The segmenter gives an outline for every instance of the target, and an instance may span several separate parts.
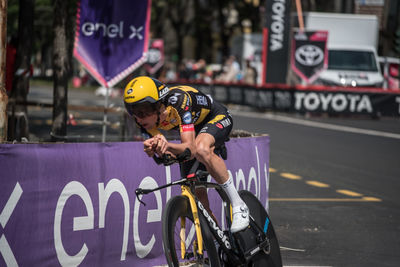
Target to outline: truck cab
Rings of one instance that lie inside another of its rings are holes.
[[[328,52],[328,66],[326,70],[322,71],[319,77],[314,83],[324,85],[354,87],[377,87],[382,88],[384,79],[379,66],[377,52],[379,29],[379,22],[377,16],[373,15],[346,14],[334,13],[309,12],[305,14],[305,23],[306,29],[315,30],[324,30],[328,31],[328,40],[327,44]]]
[[[352,47],[347,45],[348,46],[335,46],[328,48],[328,67],[326,70],[322,71],[319,77],[314,83],[317,84],[332,86],[359,87],[377,87],[382,88],[383,84],[383,77],[381,73],[380,66],[377,60],[377,55],[375,49],[368,47],[356,46]]]

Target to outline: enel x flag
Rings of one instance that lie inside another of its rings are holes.
[[[76,33],[74,49],[74,55],[77,59],[100,84],[105,87],[111,87],[120,81],[145,62],[147,57],[150,21],[151,0],[81,0],[78,4]]]

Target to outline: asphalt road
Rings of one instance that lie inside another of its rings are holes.
[[[275,114],[246,111],[237,107],[232,107],[234,118],[234,128],[260,133],[269,134],[271,139],[270,150],[271,165],[270,194],[270,214],[280,242],[284,266],[399,266],[400,262],[400,168],[400,119],[382,118],[378,120],[364,117],[355,118],[307,117],[290,114]],[[70,112],[78,125],[68,124],[68,134],[76,137],[74,141],[99,141],[102,129],[100,124],[103,114],[98,112],[84,112],[76,110]],[[50,139],[51,110],[31,106],[29,111],[32,139],[44,141]],[[77,105],[103,105],[104,98],[94,96],[93,92],[71,91],[69,95],[69,103]],[[28,99],[48,103],[52,102],[52,91],[48,88],[32,88]],[[117,114],[109,114],[109,119],[115,127],[109,127],[107,140],[116,141],[120,139],[118,126],[121,116]],[[121,100],[117,97],[109,100],[117,106],[121,106]]]
[[[249,131],[269,134],[271,139],[270,150],[271,166],[270,194],[270,214],[281,244],[284,265],[319,266],[399,266],[400,262],[400,203],[400,157],[400,119],[387,119],[373,120],[369,118],[330,118],[318,117],[306,119],[294,116],[246,113],[235,111],[235,126]]]

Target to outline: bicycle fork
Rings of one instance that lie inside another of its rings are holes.
[[[195,226],[195,230],[198,244],[197,245],[197,250],[198,254],[202,256],[203,254],[203,242],[198,211],[195,199],[190,190],[187,186],[181,185],[182,195],[187,197],[189,200],[193,216],[193,221]],[[185,219],[181,217],[181,230],[180,234],[181,244],[181,255],[182,259],[184,259],[186,252],[186,244],[185,239],[186,241],[185,226]]]

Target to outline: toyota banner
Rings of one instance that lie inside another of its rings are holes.
[[[296,28],[293,32],[293,40],[291,58],[291,65],[294,72],[303,80],[308,84],[312,83],[324,69],[326,69],[328,65],[328,54],[327,45],[328,31],[310,31],[296,30]]]
[[[151,0],[80,0],[78,4],[76,37],[75,38],[74,55],[77,59],[102,86],[107,87],[111,87],[120,81],[145,62],[147,58],[149,35],[150,20]]]
[[[265,5],[266,23],[263,33],[263,83],[286,83],[286,79],[289,61],[289,57],[290,23],[291,0],[268,0]]]

